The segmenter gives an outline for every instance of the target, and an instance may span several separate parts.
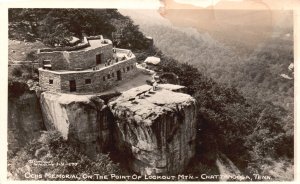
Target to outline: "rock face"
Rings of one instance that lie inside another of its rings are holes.
[[[40,107],[36,92],[27,90],[21,95],[17,97],[9,98],[8,101],[8,147],[9,153],[13,154],[21,148],[28,143],[34,138],[38,137],[40,135],[40,131],[44,129],[42,116]]]
[[[169,85],[159,85],[157,90],[153,91],[151,86],[145,85],[126,91],[120,96],[113,100],[107,105],[101,98],[95,95],[82,95],[64,94],[45,92],[41,94],[40,100],[44,123],[48,130],[55,129],[62,133],[63,137],[80,146],[85,153],[92,158],[97,154],[113,147],[118,157],[121,155],[128,155],[122,159],[127,160],[129,169],[140,174],[174,174],[182,172],[195,153],[196,125],[196,100],[189,95],[177,92],[183,86]]]
[[[110,114],[108,109],[103,100],[96,96],[90,95],[83,95],[61,94],[54,93],[48,92],[43,92],[41,96],[40,100],[43,113],[43,117],[45,125],[48,130],[55,129],[62,133],[63,137],[74,143],[76,143],[86,154],[92,158],[98,153],[105,151],[108,146],[108,141],[110,141],[110,129],[108,123],[112,121],[108,119]]]
[[[153,92],[151,86],[145,85],[124,92],[120,97],[109,103],[109,107],[115,118],[115,129],[114,131],[115,143],[120,152],[129,152],[133,159],[128,163],[130,168],[134,171],[143,174],[174,174],[179,173],[183,170],[195,153],[196,123],[196,101],[190,95],[174,92],[165,88],[161,88]]]

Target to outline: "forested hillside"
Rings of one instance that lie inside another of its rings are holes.
[[[271,39],[269,46],[250,54],[247,60],[240,60],[229,47],[222,45],[207,35],[195,36],[191,34],[162,26],[148,27],[148,31],[152,31],[156,46],[150,47],[145,43],[147,39],[139,29],[129,18],[122,15],[116,10],[60,9],[9,9],[9,21],[10,39],[33,41],[40,40],[46,45],[50,47],[56,44],[67,44],[64,38],[73,35],[79,37],[83,34],[94,35],[101,34],[108,38],[112,38],[111,33],[121,28],[126,36],[125,41],[117,44],[123,47],[132,49],[140,61],[151,55],[155,55],[161,58],[161,63],[159,67],[163,72],[170,72],[178,75],[180,84],[187,87],[187,92],[197,99],[198,107],[197,155],[186,172],[199,175],[206,171],[214,173],[215,161],[220,153],[227,155],[240,170],[246,174],[258,173],[264,175],[270,175],[275,180],[293,180],[294,145],[293,116],[284,103],[292,103],[293,82],[284,80],[276,77],[286,70],[292,59],[291,52],[292,47],[278,47],[278,42],[273,44]],[[279,52],[272,52],[274,46]],[[13,88],[9,88],[9,93],[13,93]],[[256,86],[257,90],[246,90],[251,89]],[[272,93],[277,90],[283,93]],[[289,98],[282,97],[289,94]],[[18,157],[24,153],[17,153]],[[64,153],[67,149],[58,152]],[[16,158],[12,160],[17,164]],[[268,99],[262,100],[263,97]],[[280,106],[276,105],[277,101]]]
[[[271,103],[259,101],[255,99],[247,99],[240,94],[236,88],[223,84],[219,84],[214,81],[188,64],[183,64],[156,51],[155,53],[162,58],[161,68],[166,72],[172,72],[178,74],[181,84],[188,87],[188,93],[192,95],[196,98],[199,105],[198,140],[198,153],[201,161],[197,164],[193,163],[197,167],[190,168],[189,172],[199,174],[199,165],[204,168],[213,164],[220,153],[224,153],[245,173],[258,173],[272,176],[275,180],[290,180],[293,176],[293,143],[293,116],[280,106],[276,106]],[[273,173],[272,174],[272,170],[277,170]]]
[[[119,12],[113,9],[97,9],[99,10],[91,9],[9,9],[9,38],[13,39],[29,41],[41,40],[45,45],[52,46],[59,45],[63,46],[68,44],[68,38],[73,36],[81,38],[85,35],[96,35],[101,34],[105,37],[111,39],[112,37],[112,33],[122,28],[126,34],[127,39],[124,39],[119,45],[124,47],[125,46],[132,48],[144,48],[146,40],[142,33],[139,32],[137,26],[133,25],[131,20],[127,17],[122,16]]]
[[[181,62],[190,64],[194,66],[204,73],[220,83],[224,83],[235,87],[240,91],[248,98],[256,98],[262,101],[267,101],[283,107],[293,113],[293,102],[294,80],[284,80],[280,75],[288,72],[288,67],[293,61],[293,45],[292,12],[276,12],[282,20],[277,20],[278,24],[274,23],[273,27],[262,28],[254,22],[243,25],[243,17],[237,17],[229,10],[219,13],[220,14],[233,14],[231,23],[229,18],[226,23],[220,22],[218,29],[212,30],[204,30],[200,32],[191,27],[177,27],[161,16],[155,10],[135,11],[130,11],[122,10],[123,14],[131,16],[135,22],[140,25],[141,30],[147,35],[152,36],[157,47],[167,55],[176,59]],[[240,14],[250,14],[246,17],[252,16],[250,11],[245,13],[241,12]],[[220,18],[220,21],[228,17],[224,16]],[[261,29],[268,32],[260,32]],[[261,34],[265,35],[262,40]],[[256,30],[252,27],[258,26]],[[239,22],[234,25],[234,21]],[[250,41],[248,37],[251,37]]]

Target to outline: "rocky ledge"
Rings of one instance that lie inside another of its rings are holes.
[[[172,89],[179,89],[175,86],[159,86],[154,92],[151,86],[145,85],[127,91],[113,101],[109,103],[109,107],[114,117],[116,126],[114,131],[115,143],[119,151],[131,153],[132,159],[129,166],[133,171],[143,174],[173,174],[180,173],[185,167],[195,152],[196,124],[196,100],[189,95],[172,91]]]

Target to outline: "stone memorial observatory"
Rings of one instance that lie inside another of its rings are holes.
[[[63,93],[95,93],[102,92],[116,85],[121,81],[132,76],[137,72],[135,55],[129,50],[124,49],[114,48],[111,40],[105,39],[101,36],[96,36],[84,37],[82,42],[70,47],[65,47],[41,49],[38,50],[39,60],[39,82],[42,90]]]

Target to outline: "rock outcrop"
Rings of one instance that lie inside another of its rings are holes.
[[[103,152],[107,149],[110,138],[110,129],[108,123],[112,121],[108,119],[110,114],[109,110],[102,100],[98,97],[94,95],[82,95],[62,94],[47,92],[43,92],[41,96],[40,100],[43,113],[43,117],[45,125],[48,130],[55,129],[62,133],[62,136],[66,139],[78,145],[86,154],[92,158],[98,153]]]
[[[146,85],[131,89],[123,93],[106,105],[104,101],[99,97],[95,95],[83,95],[63,94],[47,92],[42,93],[40,99],[43,114],[43,118],[45,125],[48,130],[55,129],[62,133],[63,137],[80,146],[85,153],[92,158],[98,153],[104,152],[109,149],[114,148],[114,152],[117,157],[127,154],[128,157],[124,158],[129,163],[126,163],[130,170],[142,174],[173,174],[182,172],[195,153],[196,123],[196,100],[189,95],[179,92],[184,86],[168,85],[159,85],[157,90],[153,91],[151,86]]]
[[[137,173],[146,174],[174,174],[182,172],[195,152],[196,124],[196,100],[187,94],[174,92],[162,87],[154,92],[151,86],[145,85],[124,92],[121,96],[109,103],[109,107],[114,116],[115,122],[114,131],[115,143],[119,151],[130,153],[133,159],[128,163],[130,168]]]
[[[42,116],[40,107],[38,99],[36,93],[27,89],[19,96],[17,95],[13,97],[8,97],[8,145],[9,155],[11,156],[15,153],[25,145],[31,141],[31,140],[40,136],[40,131],[44,129]]]

